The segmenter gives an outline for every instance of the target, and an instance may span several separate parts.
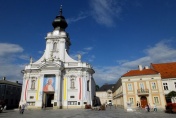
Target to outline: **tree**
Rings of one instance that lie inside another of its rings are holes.
[[[172,91],[170,92],[165,96],[168,98],[172,99],[174,103],[176,102],[175,99],[176,95],[176,91]]]
[[[98,91],[100,87],[98,86],[100,85],[96,85],[95,88],[96,91]]]

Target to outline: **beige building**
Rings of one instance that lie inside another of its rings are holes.
[[[112,99],[113,101],[112,89],[114,88],[114,84],[108,84],[110,85],[106,84],[101,87],[100,88],[97,92],[96,90],[96,96],[100,98],[101,104],[105,104],[106,105],[107,104],[108,105],[112,104],[113,105]]]
[[[164,109],[165,107],[165,99],[164,92],[162,87],[162,83],[160,73],[152,69],[147,68],[149,67],[142,68],[142,66],[140,65],[138,70],[132,70],[124,74],[117,82],[114,88],[113,93],[113,101],[117,106],[121,106],[125,108],[123,109],[127,109],[127,104],[129,104],[132,106],[130,107],[134,109],[138,106],[136,106],[137,102],[139,102],[142,108],[146,108],[145,107],[148,103],[152,107],[154,103],[156,104],[158,108],[160,108]]]
[[[114,86],[114,88],[112,92],[113,92],[113,101],[114,105],[118,106],[119,107],[124,107],[123,93],[122,83],[121,82],[121,77]]]

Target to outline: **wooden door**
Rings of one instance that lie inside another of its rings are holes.
[[[144,108],[145,108],[145,107],[148,103],[147,102],[147,98],[144,96],[142,96],[141,99],[141,107]]]

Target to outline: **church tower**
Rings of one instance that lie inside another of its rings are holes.
[[[24,75],[23,78],[23,84],[20,105],[27,104],[29,108],[40,108],[44,107],[59,108],[84,108],[85,104],[92,104],[92,100],[95,93],[95,82],[93,77],[94,71],[91,66],[87,63],[81,61],[81,57],[82,56],[78,55],[78,60],[72,59],[69,55],[69,48],[71,44],[70,40],[69,35],[65,30],[68,25],[62,13],[62,7],[61,5],[59,14],[52,23],[54,30],[51,32],[47,33],[46,40],[46,47],[43,55],[38,61],[34,62],[31,57],[30,62],[27,66],[26,65],[24,70],[22,71]]]

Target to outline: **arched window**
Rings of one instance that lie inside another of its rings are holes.
[[[56,41],[53,45],[53,51],[56,51],[57,49],[57,45]]]
[[[70,87],[71,89],[75,89],[75,76],[71,76],[70,79]]]
[[[32,79],[31,82],[31,89],[35,89],[35,83],[36,81]]]

